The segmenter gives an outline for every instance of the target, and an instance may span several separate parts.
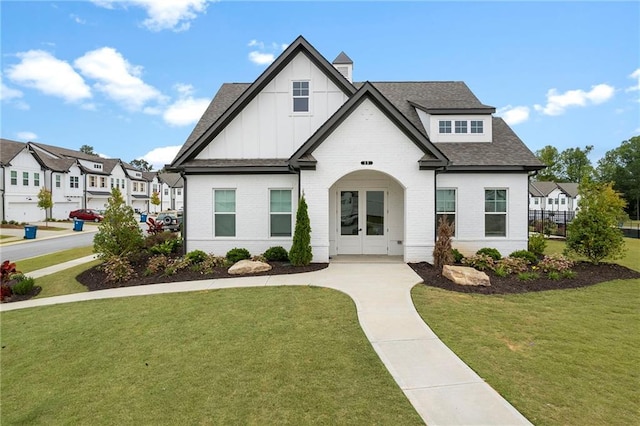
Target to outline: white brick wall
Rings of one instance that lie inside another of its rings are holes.
[[[527,248],[528,234],[528,179],[526,173],[508,173],[504,174],[492,173],[472,173],[464,174],[445,173],[437,175],[437,187],[442,188],[455,188],[457,192],[457,199],[456,236],[452,245],[466,255],[474,254],[477,250],[483,247],[493,247],[498,249],[502,255],[506,256],[514,251]],[[507,189],[508,212],[507,221],[507,237],[485,237],[484,230],[484,189]]]

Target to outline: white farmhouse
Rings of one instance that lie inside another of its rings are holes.
[[[437,219],[442,215],[455,222],[455,247],[467,255],[489,245],[506,254],[527,247],[528,187],[530,173],[544,167],[502,119],[492,116],[496,108],[482,104],[463,82],[352,82],[353,62],[342,52],[331,65],[312,45],[300,36],[252,83],[224,83],[169,168],[183,175],[186,249],[222,254],[234,247],[244,247],[256,255],[277,244],[290,249],[298,201],[303,194],[308,204],[312,231],[313,262],[326,262],[333,256],[344,254],[401,255],[407,262],[432,261]]]

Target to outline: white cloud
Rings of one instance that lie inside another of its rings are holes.
[[[247,55],[250,61],[257,65],[264,65],[269,64],[275,60],[276,55],[285,50],[289,46],[286,44],[281,44],[274,42],[267,46],[264,42],[253,39],[246,45],[249,47],[253,47],[257,49],[252,51]]]
[[[152,31],[171,30],[177,32],[188,30],[192,21],[197,18],[198,14],[205,13],[208,4],[208,0],[92,0],[95,5],[109,9],[113,9],[115,4],[125,7],[130,5],[144,9],[149,17],[141,23],[148,29]]]
[[[29,131],[21,131],[23,132],[18,132],[16,135],[17,139],[25,141],[33,141],[37,139],[38,138],[37,134],[34,133]]]
[[[639,68],[629,75],[629,78],[636,80],[636,84],[633,86],[627,88],[626,91],[628,92],[635,91],[639,91],[640,89],[640,68]]]
[[[19,90],[11,88],[5,85],[2,80],[2,76],[0,74],[0,100],[7,101],[23,97],[23,93]]]
[[[165,122],[173,126],[183,126],[196,123],[205,111],[211,100],[204,98],[195,98],[192,96],[194,91],[193,86],[186,84],[178,83],[174,87],[179,94],[179,98],[164,111],[163,118]]]
[[[108,47],[104,47],[99,49],[88,52],[83,56],[75,60],[74,64],[85,77],[97,80],[94,87],[112,99],[120,103],[126,108],[134,111],[141,110],[146,103],[151,101],[164,102],[164,96],[155,88],[143,82],[140,77],[142,73],[142,67],[132,65],[115,49]]]
[[[146,154],[141,157],[149,163],[153,165],[153,170],[159,170],[166,164],[171,163],[181,148],[180,144],[176,146],[171,146],[156,148],[150,151]]]
[[[86,24],[86,20],[85,20],[81,18],[77,15],[73,14],[69,14],[70,18],[75,22],[79,24]]]
[[[547,104],[543,106],[537,104],[533,107],[538,111],[546,115],[554,116],[563,114],[567,108],[575,106],[583,106],[600,104],[607,101],[613,97],[616,88],[606,84],[600,84],[592,87],[591,90],[587,92],[581,89],[569,90],[560,95],[555,88],[551,89],[547,92]]]
[[[49,53],[41,50],[31,50],[16,54],[22,61],[18,64],[9,66],[6,74],[14,83],[36,89],[46,94],[62,98],[69,102],[77,101],[92,97],[91,92],[81,76],[66,62],[58,59]]]
[[[514,125],[519,124],[528,120],[530,115],[530,108],[526,106],[518,106],[514,107],[510,105],[504,107],[497,110],[496,114],[502,117],[506,123],[510,125]]]

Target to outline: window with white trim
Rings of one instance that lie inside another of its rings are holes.
[[[137,182],[133,182],[133,191],[136,192],[138,191],[138,184]]]
[[[90,176],[89,179],[89,186],[92,187],[96,187],[96,176]]]
[[[181,196],[182,194],[182,189],[180,188],[178,188],[176,194],[176,195]]]
[[[110,186],[113,190],[114,186],[114,178],[110,178]]]
[[[455,133],[458,134],[463,133],[467,133],[467,121],[465,120],[456,120],[455,123]]]
[[[144,182],[140,182],[139,184],[139,188],[140,192],[145,192],[145,184]]]
[[[236,189],[216,189],[214,192],[214,237],[236,237]]]
[[[552,198],[548,198],[548,205],[552,205],[553,204],[553,200]]]
[[[561,198],[561,205],[566,205],[566,198]]]
[[[292,84],[293,106],[293,112],[309,112],[309,81],[293,81]]]
[[[169,190],[170,189],[166,188],[164,190],[164,195],[167,196],[169,195]]]
[[[437,189],[436,194],[436,226],[438,226],[442,217],[445,217],[448,223],[453,225],[454,232],[452,236],[455,236],[456,208],[456,189]]]
[[[102,188],[106,188],[106,178],[104,177],[100,177],[100,187]]]
[[[470,129],[472,134],[482,134],[483,132],[483,121],[481,120],[471,120],[470,123]]]
[[[292,234],[292,191],[289,189],[274,189],[270,191],[270,237],[290,237]]]
[[[70,176],[70,188],[79,188],[79,177],[77,176]]]
[[[507,211],[507,189],[485,189],[485,237],[506,237]]]
[[[23,172],[23,186],[28,186],[29,184],[29,173],[27,172]]]
[[[539,205],[539,198],[537,197],[535,197],[533,198],[534,202],[535,205]]]
[[[17,185],[17,171],[11,171],[11,185]]]
[[[55,178],[56,184],[55,182],[56,188],[60,188],[61,186],[61,175],[57,174],[56,173]]]
[[[39,187],[40,185],[40,174],[38,173],[34,173],[34,186]]]
[[[440,120],[439,123],[439,133],[452,133],[451,121],[449,120]]]

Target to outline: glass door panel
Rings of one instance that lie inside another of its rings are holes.
[[[384,235],[384,191],[366,191],[366,235],[371,236],[380,236]]]
[[[354,235],[358,235],[359,225],[359,195],[358,191],[340,191],[341,206],[340,208],[341,236]]]

